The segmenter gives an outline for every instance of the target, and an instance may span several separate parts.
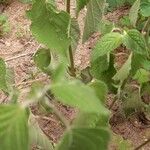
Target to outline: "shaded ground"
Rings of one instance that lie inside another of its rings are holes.
[[[14,0],[9,7],[8,5],[4,12],[8,17],[10,23],[11,31],[4,37],[0,39],[0,57],[4,58],[10,67],[14,68],[15,74],[15,83],[17,87],[22,90],[22,95],[24,96],[28,90],[29,85],[35,81],[39,80],[41,81],[45,81],[48,79],[43,74],[39,73],[33,63],[32,56],[41,45],[38,44],[31,35],[29,28],[30,22],[26,17],[25,10],[27,10],[28,6],[20,3]],[[150,135],[150,129],[148,128],[141,129],[139,125],[140,124],[137,119],[132,118],[132,123],[128,120],[122,119],[116,112],[117,109],[112,111],[112,117],[110,121],[112,130],[123,137],[132,141],[135,147],[140,144],[147,139],[148,135]],[[44,132],[49,138],[55,142],[59,139],[62,134],[64,130],[61,124],[55,116],[51,114],[43,118],[39,118],[38,120],[41,127]],[[83,45],[80,44],[75,54],[75,59],[76,65],[80,68],[84,68],[89,65],[90,53],[91,49],[99,36],[98,34],[94,34],[88,42]],[[127,13],[128,9],[125,7],[117,10],[107,15],[107,18],[112,21],[116,22],[122,15]],[[61,105],[57,102],[57,106],[61,111],[68,119],[68,120],[72,120],[74,116],[75,112],[74,110]],[[82,21],[84,18],[84,11],[82,11],[79,20],[81,29],[83,29]],[[0,94],[0,102],[4,102],[8,99],[2,94]],[[59,0],[57,5],[63,10],[63,1]],[[32,110],[39,116],[38,111],[36,107]],[[146,150],[150,150],[150,144],[143,148]],[[124,57],[119,56],[117,61],[122,61]],[[111,104],[112,98],[108,98],[108,104]],[[113,146],[109,148],[111,150],[115,149]],[[72,4],[72,10],[74,10],[74,4]],[[1,5],[0,8],[1,11]],[[122,52],[122,50],[119,51]]]

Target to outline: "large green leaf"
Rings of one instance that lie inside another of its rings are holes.
[[[107,130],[99,128],[74,128],[67,132],[66,132],[62,140],[56,148],[56,150],[106,150],[108,148],[109,138],[110,140],[109,132]]]
[[[83,36],[83,43],[88,40],[93,33],[98,32],[99,29],[98,29],[100,21],[101,21],[103,15],[105,4],[105,0],[90,0],[88,4],[87,5],[87,12],[86,16],[84,29]]]
[[[1,140],[0,149],[3,150],[29,150],[28,133],[28,115],[27,111],[23,108],[17,105],[0,105],[0,142]]]
[[[133,29],[129,30],[124,36],[124,38],[123,42],[126,47],[134,52],[139,54],[146,55],[147,53],[147,48],[145,40],[143,36],[139,31],[135,29]]]
[[[123,65],[120,70],[119,70],[113,78],[113,79],[117,81],[121,81],[122,84],[123,82],[128,76],[130,72],[131,68],[132,55],[131,53],[128,59]]]
[[[140,10],[142,15],[145,17],[149,17],[150,15],[150,0],[142,0],[141,5],[141,10]]]
[[[37,146],[43,149],[44,150],[54,150],[53,146],[48,138],[43,132],[39,126],[37,120],[32,116],[31,115],[30,121],[29,132],[30,138],[30,142],[32,146],[35,145],[33,146]]]
[[[70,24],[70,18],[69,14],[63,11],[59,12],[56,9],[53,5],[48,2],[44,0],[36,0],[36,1],[33,5],[31,10],[27,13],[32,22],[31,27],[31,31],[38,41],[46,45],[49,49],[54,50],[64,55],[66,55],[66,51],[68,51],[68,48],[70,44],[70,39],[68,36],[68,31]]]
[[[90,0],[76,0],[77,8],[76,12],[77,10],[77,15],[79,13],[81,9],[82,9],[86,6],[89,1]]]
[[[102,105],[100,101],[97,97],[93,89],[86,85],[78,81],[71,81],[67,82],[57,83],[52,86],[52,91],[58,100],[64,104],[79,108],[82,111],[92,113],[98,113],[107,114],[108,112],[104,106]]]
[[[129,15],[130,21],[133,26],[136,27],[136,23],[138,18],[138,13],[140,8],[140,4],[141,0],[136,0],[132,7],[131,7]]]
[[[6,79],[6,65],[3,59],[1,57],[0,59],[0,90],[2,90],[6,92],[8,91],[8,89]]]
[[[97,42],[97,43],[93,50],[92,55],[92,61],[94,61],[99,58],[99,57],[104,55],[112,51],[118,47],[119,47],[122,42],[122,35],[118,33],[109,33],[105,35]]]

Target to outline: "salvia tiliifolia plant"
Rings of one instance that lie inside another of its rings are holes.
[[[99,31],[99,24],[105,12],[106,0],[90,0],[84,1],[76,0],[76,9],[74,17],[70,14],[71,7],[71,1],[69,0],[65,1],[66,10],[58,10],[55,0],[37,0],[33,1],[22,1],[25,2],[31,2],[32,7],[27,13],[28,18],[31,20],[31,29],[33,36],[44,46],[38,49],[33,58],[35,63],[40,70],[47,75],[49,79],[46,84],[38,83],[33,84],[29,93],[21,103],[18,94],[18,90],[14,87],[14,83],[10,76],[12,74],[12,70],[8,68],[3,59],[0,59],[0,69],[1,73],[0,78],[0,88],[9,98],[8,104],[0,104],[0,125],[1,149],[12,150],[26,150],[31,149],[31,147],[35,145],[40,149],[51,150],[57,149],[58,150],[80,150],[78,149],[87,150],[107,150],[110,137],[108,129],[108,123],[109,111],[104,107],[107,91],[107,87],[104,82],[91,76],[88,80],[84,78],[84,75],[80,76],[80,72],[75,66],[74,57],[74,53],[77,47],[79,39],[82,38],[83,43],[87,41],[93,33]],[[38,126],[36,114],[33,114],[29,106],[33,105],[37,103],[37,107],[41,107],[48,113],[54,113],[60,120],[64,128],[64,133],[56,144],[52,144],[52,143]],[[75,119],[70,122],[66,118],[57,108],[54,104],[54,101],[58,101],[64,105],[70,106],[77,110],[77,114],[75,115]],[[84,7],[87,9],[83,34],[81,36],[77,18]]]

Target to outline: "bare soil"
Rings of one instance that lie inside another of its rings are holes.
[[[21,90],[21,99],[23,99],[27,92],[31,84],[35,81],[40,81],[45,82],[47,81],[47,77],[41,73],[38,72],[32,59],[32,56],[41,45],[32,37],[29,27],[31,22],[26,18],[25,12],[29,7],[28,5],[22,4],[16,0],[13,0],[11,4],[4,8],[0,4],[0,14],[4,9],[4,13],[7,15],[10,24],[11,30],[8,34],[0,39],[0,57],[4,58],[7,63],[9,67],[13,68],[15,73],[15,86]],[[112,110],[110,122],[111,127],[114,133],[121,135],[124,139],[128,139],[132,141],[134,147],[136,147],[145,141],[150,135],[150,128],[141,128],[141,124],[137,118],[132,118],[131,120],[127,120],[121,116],[118,112],[118,107],[116,103]],[[38,119],[39,124],[45,134],[46,134],[55,144],[62,135],[64,131],[64,127],[56,117],[55,115],[50,114],[43,118],[42,117]],[[80,44],[75,54],[75,62],[77,67],[81,69],[85,68],[89,65],[90,55],[91,50],[100,35],[95,33],[86,44],[82,45],[80,40]],[[117,22],[119,18],[123,15],[128,13],[128,7],[123,7],[118,9],[112,13],[110,13],[106,16],[110,21]],[[71,121],[74,117],[76,113],[74,109],[64,106],[58,103],[55,103],[59,110],[65,115],[67,119]],[[121,54],[118,54],[117,61],[121,64],[126,60],[128,53],[126,50],[121,48],[122,49],[116,50]],[[79,17],[80,27],[83,30],[83,20],[85,16],[85,12],[84,9]],[[7,97],[0,93],[0,103],[4,103],[7,102]],[[64,3],[62,0],[58,0],[58,5],[60,9],[64,9]],[[37,107],[33,107],[32,111],[38,116],[40,114]],[[113,99],[111,95],[108,98],[108,105],[110,105]],[[143,150],[150,150],[150,144],[144,147]],[[74,8],[75,10],[74,4],[72,4],[72,14],[74,14]],[[110,146],[110,150],[118,149],[113,146]],[[125,52],[127,55],[124,55]]]

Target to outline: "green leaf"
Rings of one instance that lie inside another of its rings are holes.
[[[43,132],[39,126],[38,123],[35,118],[31,116],[29,124],[29,128],[30,142],[32,146],[35,145],[39,147],[41,148],[39,149],[50,150],[54,150],[53,146],[48,138]]]
[[[81,10],[88,4],[89,0],[76,0],[77,8],[76,13],[77,15],[80,11]]]
[[[6,65],[3,59],[1,57],[0,59],[0,90],[2,90],[6,92],[8,91],[8,89],[6,79]]]
[[[137,71],[134,77],[132,78],[136,80],[141,84],[149,81],[150,81],[150,72],[146,70],[141,68],[142,69],[137,70]]]
[[[85,85],[81,82],[74,80],[76,81],[65,82],[59,83],[52,85],[52,91],[58,100],[64,104],[79,108],[82,111],[90,113],[107,114],[108,112],[101,103],[97,97],[93,89],[86,85]]]
[[[40,49],[35,53],[34,57],[34,61],[40,70],[41,69],[43,72],[48,73],[49,72],[48,69],[49,66],[51,61],[51,57],[50,50],[48,49]]]
[[[136,0],[130,10],[129,15],[130,21],[134,28],[135,26],[136,28],[136,24],[138,17],[138,13],[140,8],[140,4],[141,0]]]
[[[71,25],[70,34],[71,40],[72,50],[76,50],[78,43],[78,42],[80,38],[80,32],[79,25],[76,19],[74,18],[72,18],[71,21]]]
[[[93,88],[97,96],[100,100],[101,102],[105,103],[106,98],[108,91],[107,87],[105,83],[99,80],[96,80],[92,82],[88,85]]]
[[[101,20],[104,13],[105,4],[105,0],[90,0],[88,4],[87,5],[87,12],[86,16],[84,29],[83,34],[83,43],[87,41],[93,33],[98,32],[99,29],[98,28],[100,23],[100,19]]]
[[[68,31],[70,24],[70,18],[69,14],[64,11],[58,12],[54,6],[48,2],[44,0],[36,0],[36,1],[33,5],[31,10],[27,13],[32,22],[31,27],[31,31],[38,41],[44,44],[50,49],[58,52],[64,56],[65,56],[68,50],[70,43],[70,39],[68,36]]]
[[[114,27],[114,23],[107,20],[103,18],[102,18],[99,25],[99,32],[103,35],[104,35],[111,32],[112,31]]]
[[[93,50],[92,55],[92,61],[94,61],[99,58],[99,57],[104,55],[112,51],[118,47],[122,44],[122,35],[118,33],[109,33],[105,35],[97,42],[97,43]]]
[[[116,74],[113,78],[113,79],[117,81],[121,81],[122,84],[124,80],[128,77],[130,73],[131,67],[132,53],[131,53],[128,59],[123,65],[121,68]]]
[[[130,30],[125,34],[123,40],[124,38],[123,43],[126,47],[134,52],[142,55],[146,55],[147,53],[147,48],[145,40],[143,36],[139,31],[135,29],[132,29]]]
[[[98,122],[100,117],[102,116],[97,114],[91,113],[79,112],[77,116],[73,121],[72,126],[77,127],[86,127],[95,128],[97,123]]]
[[[72,125],[74,127],[88,127],[92,128],[99,127],[107,127],[109,124],[109,115],[110,114],[106,115],[91,113],[79,112],[76,118],[73,120]]]
[[[101,57],[94,62],[92,62],[91,67],[91,73],[93,77],[104,82],[105,82],[105,83],[110,91],[114,93],[116,93],[116,88],[113,86],[114,82],[112,79],[112,77],[116,74],[116,70],[114,66],[114,57],[113,55],[109,55],[107,56],[105,55]]]
[[[109,138],[110,140],[109,132],[107,130],[99,128],[74,128],[69,131],[65,133],[64,138],[63,136],[62,140],[56,148],[56,150],[106,150],[108,148]]]
[[[140,9],[141,14],[145,17],[149,17],[150,15],[150,0],[142,0],[141,4],[140,8],[141,6],[141,11]]]
[[[28,133],[28,115],[27,111],[23,108],[17,105],[0,105],[0,136],[1,142],[0,149],[3,150],[29,150]]]
[[[132,61],[131,66],[131,72],[133,76],[135,75],[138,69],[143,68],[145,60],[146,60],[146,57],[144,55],[136,54],[138,53],[133,53]]]
[[[97,61],[92,61],[91,64],[91,73],[94,78],[99,79],[101,73],[107,70],[109,66],[109,59],[107,55],[103,55],[105,56],[101,56],[97,59],[95,60]]]

